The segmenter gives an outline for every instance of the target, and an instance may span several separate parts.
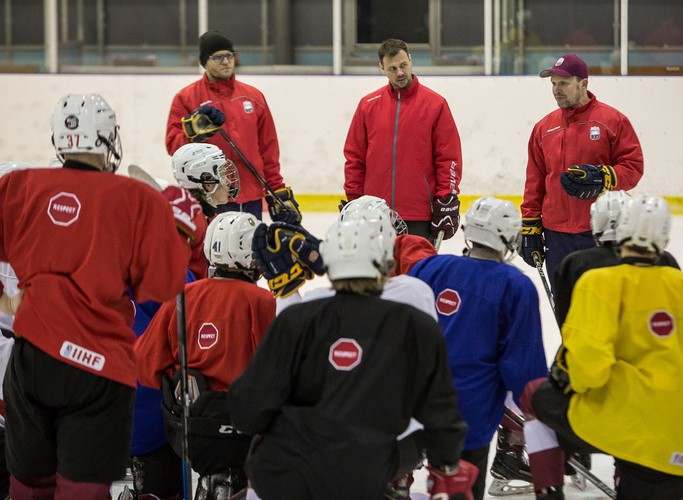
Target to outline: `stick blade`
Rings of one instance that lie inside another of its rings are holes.
[[[128,175],[132,178],[142,182],[150,186],[156,190],[160,192],[163,190],[162,186],[146,171],[141,167],[134,164],[128,165]]]

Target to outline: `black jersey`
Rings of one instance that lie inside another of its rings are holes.
[[[229,403],[234,425],[246,434],[262,434],[262,439],[247,462],[247,470],[258,495],[264,498],[297,499],[380,499],[396,468],[396,439],[413,417],[423,424],[427,457],[433,465],[456,464],[459,458],[467,427],[458,410],[456,397],[447,366],[444,343],[438,324],[432,317],[410,306],[373,297],[339,293],[332,297],[291,306],[278,316],[264,337],[246,371],[232,385],[229,392]]]

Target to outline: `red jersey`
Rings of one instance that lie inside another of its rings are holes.
[[[273,119],[265,98],[261,92],[254,87],[238,81],[234,78],[209,83],[205,74],[201,79],[180,90],[173,99],[167,122],[166,145],[167,151],[171,156],[180,146],[190,143],[182,130],[181,119],[192,113],[202,104],[209,104],[224,112],[225,122],[222,127],[235,144],[274,191],[285,186],[280,174],[279,145]],[[236,166],[240,176],[240,193],[236,200],[237,204],[264,198],[264,189],[237,154],[218,133],[206,141],[219,147]]]
[[[543,228],[566,233],[577,233],[590,231],[590,206],[595,199],[582,200],[569,196],[560,184],[560,174],[572,166],[586,164],[613,166],[617,179],[614,189],[629,190],[635,187],[643,174],[643,153],[637,136],[628,118],[617,110],[599,101],[589,92],[590,101],[581,107],[568,109],[559,108],[547,115],[534,126],[528,145],[528,159],[524,197],[521,209],[523,218],[542,218]]]
[[[459,183],[462,176],[462,160],[460,139],[456,125],[447,102],[443,97],[420,83],[414,75],[412,83],[408,89],[395,90],[389,84],[363,98],[357,108],[350,126],[344,148],[345,162],[345,193],[350,201],[364,195],[372,195],[382,198],[407,221],[423,221],[432,219],[432,199],[459,192]]]
[[[68,162],[60,169],[32,169],[12,172],[0,178],[0,259],[11,264],[25,293],[13,325],[15,333],[52,357],[83,370],[135,387],[133,347],[136,336],[131,328],[135,314],[130,291],[137,302],[167,300],[182,290],[189,254],[188,246],[176,229],[170,205],[164,196],[142,183],[126,177],[90,170],[80,163]]]
[[[188,284],[185,289],[187,352],[188,368],[197,370],[205,377],[211,391],[226,391],[233,380],[243,372],[253,355],[267,328],[275,317],[276,303],[271,292],[254,284],[236,279],[208,278]],[[155,388],[161,388],[163,373],[174,373],[179,367],[176,301],[168,301],[161,306],[143,335],[139,337],[135,346],[135,354],[140,361],[137,365],[137,376],[140,384]]]

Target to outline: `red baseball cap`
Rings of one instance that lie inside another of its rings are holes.
[[[553,74],[564,77],[576,76],[582,79],[588,78],[588,68],[586,63],[577,54],[565,54],[559,58],[551,68],[541,71],[539,76],[544,78],[552,75]]]

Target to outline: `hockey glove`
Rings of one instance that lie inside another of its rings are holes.
[[[438,197],[433,200],[432,205],[432,218],[430,230],[432,238],[437,238],[440,231],[444,232],[444,240],[450,239],[455,235],[460,223],[460,202],[456,194],[450,194],[444,197]]]
[[[257,267],[266,279],[269,287],[276,298],[286,298],[295,292],[309,279],[313,277],[313,272],[303,266],[296,260],[290,248],[293,237],[292,232],[276,227],[268,228],[267,224],[260,224],[255,230],[252,242],[252,251]]]
[[[294,197],[290,186],[273,191],[282,204],[278,203],[271,194],[266,194],[265,198],[267,203],[270,216],[273,221],[279,222],[283,222],[291,224],[300,224],[302,220],[302,215],[299,209],[299,206]]]
[[[611,166],[603,165],[593,165],[585,164],[578,166],[573,166],[560,174],[560,182],[565,191],[571,196],[580,199],[590,199],[595,198],[604,191],[613,190],[617,182],[616,174],[614,170]]]
[[[554,386],[565,394],[569,394],[573,393],[570,383],[569,375],[566,360],[567,349],[561,344],[557,352],[554,360],[550,368],[549,380]]]
[[[163,190],[162,193],[170,203],[177,228],[183,234],[191,241],[202,241],[206,230],[207,224],[200,205],[186,189],[174,185],[170,185]]]
[[[5,293],[0,291],[0,312],[8,316],[12,316],[16,315],[16,313],[22,301],[24,293],[24,289],[20,289],[17,294],[10,297]]]
[[[339,212],[341,212],[344,208],[349,202],[348,200],[341,199],[338,205]]]
[[[190,115],[186,116],[181,120],[183,131],[191,142],[202,142],[214,135],[225,121],[224,113],[212,106],[208,105],[202,105]]]
[[[543,263],[545,256],[543,229],[541,222],[541,218],[528,218],[522,220],[522,241],[520,250],[520,254],[525,262],[532,267],[536,267],[534,260],[534,254],[538,257],[540,263]]]
[[[272,223],[270,230],[272,231],[276,228],[280,228],[291,233],[291,238],[289,247],[296,260],[314,273],[321,276],[323,275],[325,271],[322,259],[319,252],[320,240],[311,234],[300,225],[294,225],[281,222]]]
[[[476,466],[462,459],[458,462],[458,467],[453,470],[444,470],[436,468],[428,464],[427,469],[429,473],[427,481],[427,489],[431,499],[436,500],[473,500],[474,498],[471,488],[475,482],[479,472]]]

